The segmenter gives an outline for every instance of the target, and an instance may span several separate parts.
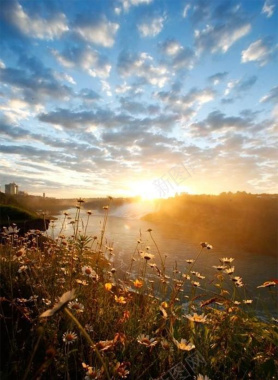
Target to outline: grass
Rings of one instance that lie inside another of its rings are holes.
[[[209,254],[211,246],[204,242],[196,251],[195,261],[187,263],[184,272],[169,268],[151,230],[147,232],[153,243],[153,248],[147,247],[142,239],[138,239],[130,262],[129,271],[121,279],[117,274],[117,268],[113,268],[111,258],[118,253],[105,244],[105,233],[111,199],[104,208],[104,218],[100,236],[87,236],[85,232],[91,215],[88,211],[86,223],[81,223],[80,212],[83,202],[79,198],[71,237],[64,237],[62,227],[58,238],[45,240],[43,247],[39,244],[41,232],[33,231],[20,238],[12,228],[1,235],[3,243],[0,247],[1,269],[1,294],[0,303],[2,348],[1,353],[1,379],[17,378],[22,379],[144,379],[157,378],[178,363],[186,363],[186,358],[194,352],[200,353],[205,360],[194,375],[201,373],[212,379],[274,379],[278,369],[277,349],[278,335],[277,320],[266,314],[264,319],[257,317],[252,308],[252,300],[246,300],[243,280],[235,276],[233,261],[222,258],[221,266],[217,265],[213,291],[206,288],[202,274],[194,271],[196,261],[202,254]],[[269,292],[275,297],[275,282],[264,285],[262,291]]]

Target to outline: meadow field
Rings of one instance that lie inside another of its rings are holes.
[[[49,234],[34,229],[22,236],[15,225],[4,228],[1,234],[0,256],[1,262],[1,296],[0,300],[1,330],[1,379],[122,379],[229,379],[276,379],[278,368],[277,344],[278,340],[278,320],[265,308],[263,316],[258,316],[252,306],[253,300],[248,298],[245,289],[244,278],[237,275],[237,263],[233,257],[220,257],[214,266],[215,272],[211,279],[206,278],[202,272],[196,271],[196,265],[202,256],[212,254],[214,241],[201,242],[190,259],[185,260],[183,268],[168,268],[164,251],[155,240],[155,231],[148,229],[146,233],[151,244],[146,244],[145,238],[139,238],[130,249],[130,259],[127,272],[120,276],[113,264],[117,251],[105,238],[112,199],[108,198],[107,203],[103,208],[101,230],[94,235],[87,231],[92,212],[86,210],[86,219],[81,223],[80,212],[84,206],[82,199],[78,199],[74,218],[71,222],[73,234],[65,236],[64,231],[67,213],[57,237],[52,238]],[[277,295],[277,280],[270,279],[263,283],[258,283],[255,292],[262,292],[275,303]],[[210,280],[213,287],[205,287]]]

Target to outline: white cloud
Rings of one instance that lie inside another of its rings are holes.
[[[251,43],[247,49],[242,51],[241,56],[241,61],[242,63],[246,63],[252,61],[256,61],[258,62],[260,66],[265,66],[263,65],[267,64],[270,59],[272,54],[272,50],[268,44],[264,43],[262,39],[260,39],[256,41],[252,43]]]
[[[267,18],[273,17],[272,16],[274,12],[275,6],[275,4],[271,1],[273,0],[266,0],[263,6],[262,10],[262,14],[265,14]]]
[[[6,103],[0,104],[0,109],[3,113],[9,122],[17,124],[19,122],[23,120],[29,119],[31,116],[43,111],[44,109],[43,105],[37,104],[31,105],[25,101],[21,99],[17,98],[10,98]]]
[[[231,90],[237,86],[239,82],[239,80],[232,80],[227,83],[227,88],[225,90],[224,94],[226,97],[229,93],[230,95]]]
[[[52,40],[55,38],[59,38],[61,35],[69,30],[66,17],[63,13],[59,13],[55,15],[51,18],[46,19],[36,16],[31,17],[25,12],[20,4],[15,3],[11,10],[11,20],[16,27],[23,33],[31,37],[41,39]]]
[[[163,24],[165,20],[163,17],[156,17],[151,20],[147,20],[138,25],[138,29],[142,37],[154,37],[160,33],[163,28]]]
[[[182,46],[175,40],[169,40],[164,43],[162,48],[166,55],[167,54],[169,56],[173,56],[177,54],[182,48]]]
[[[128,53],[124,53],[120,55],[118,63],[118,69],[120,74],[125,77],[131,76],[135,76],[143,80],[148,83],[161,88],[165,85],[168,80],[168,76],[169,74],[167,68],[163,65],[158,65],[156,66],[152,64],[153,58],[148,54],[144,52],[136,56],[134,56]]]
[[[189,9],[190,11],[191,6],[192,5],[188,4],[184,7],[183,14],[183,18],[186,18],[188,14]]]
[[[66,73],[61,73],[55,72],[54,74],[55,78],[59,80],[66,81],[74,85],[76,85],[76,82],[75,81],[71,76]]]
[[[263,96],[260,100],[261,104],[263,102],[271,102],[275,104],[277,104],[278,102],[278,86],[274,87],[273,87],[267,95]]]
[[[121,85],[116,87],[115,92],[118,94],[122,94],[132,89],[132,87],[125,82]]]
[[[148,5],[148,4],[152,3],[153,0],[121,0],[122,5],[124,10],[127,11],[128,11],[131,6],[138,6],[144,4]]]
[[[80,67],[90,75],[90,76],[95,77],[105,78],[109,77],[111,68],[111,64],[109,64],[105,58],[101,56],[97,51],[90,48],[91,47],[87,47],[83,49],[79,48],[75,48],[69,49],[60,54],[57,50],[51,51],[61,65],[68,68]]]
[[[75,25],[74,31],[83,39],[88,42],[92,43],[106,47],[112,47],[114,44],[116,34],[119,28],[119,24],[108,21],[105,17],[100,19],[96,19],[92,20],[88,18],[78,19]]]
[[[213,26],[208,25],[202,30],[195,30],[195,41],[198,51],[201,52],[207,50],[211,51],[213,53],[221,52],[226,53],[233,44],[240,39],[250,32],[252,26],[248,23],[243,23],[239,25],[234,25],[232,23],[228,24],[213,27]]]
[[[111,97],[112,95],[110,84],[106,81],[105,80],[101,80],[102,91],[105,92],[107,96]]]

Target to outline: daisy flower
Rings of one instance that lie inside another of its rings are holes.
[[[190,351],[195,348],[195,345],[191,343],[186,341],[185,339],[181,339],[181,342],[179,342],[175,339],[173,337],[173,340],[175,344],[180,350],[189,351]]]
[[[250,299],[248,300],[243,300],[243,303],[246,304],[252,304],[253,302],[254,301]]]
[[[234,261],[234,258],[229,258],[226,257],[218,259],[221,261],[219,262],[222,262],[224,264],[229,264]]]
[[[276,285],[276,282],[274,281],[267,281],[265,282],[261,285],[256,288],[264,288],[274,286]]]
[[[76,301],[71,301],[70,303],[69,301],[68,307],[73,310],[77,312],[78,313],[82,313],[84,310],[84,305]]]
[[[146,335],[142,334],[138,336],[137,341],[139,343],[142,345],[146,346],[147,347],[154,347],[158,342],[158,341],[154,339],[156,338],[151,338],[150,340],[149,335]]]
[[[74,343],[75,340],[77,340],[77,335],[76,333],[71,331],[68,331],[64,333],[62,338],[64,343],[66,344],[70,344]]]
[[[82,267],[82,271],[83,275],[87,276],[97,281],[98,280],[98,276],[96,272],[93,270],[91,266],[86,266],[86,265]]]

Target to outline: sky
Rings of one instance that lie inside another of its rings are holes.
[[[0,183],[2,192],[6,183],[15,182],[21,191],[60,198],[111,196],[167,197],[182,192],[201,194],[243,191],[254,193],[278,193],[277,166],[278,74],[277,66],[278,46],[278,3],[274,0],[85,0],[0,0]]]

